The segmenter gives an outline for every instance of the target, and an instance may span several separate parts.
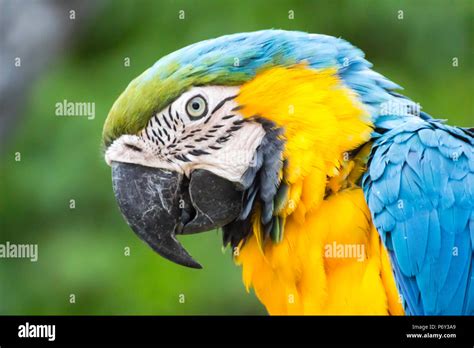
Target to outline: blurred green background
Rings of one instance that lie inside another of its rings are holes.
[[[79,29],[27,92],[26,102],[6,145],[1,151],[0,172],[0,243],[39,243],[39,259],[37,263],[19,259],[0,259],[0,314],[266,314],[252,292],[248,295],[241,281],[241,270],[233,264],[229,249],[223,254],[220,233],[214,232],[180,238],[184,245],[205,268],[199,271],[177,266],[161,258],[137,238],[122,219],[113,197],[109,167],[104,163],[100,143],[102,125],[113,102],[130,81],[165,54],[192,43],[224,34],[270,28],[280,28],[328,34],[344,38],[361,48],[377,70],[405,88],[404,93],[423,106],[423,110],[454,125],[473,126],[473,95],[474,87],[473,50],[473,1],[275,1],[265,0],[213,1],[150,1],[93,1],[97,8],[85,17],[79,14],[74,23]],[[55,117],[55,104],[64,100],[94,102],[96,115],[94,121],[83,117]],[[453,57],[458,57],[459,67],[452,67]],[[21,152],[21,162],[15,162],[15,152]],[[75,305],[69,302],[70,293],[76,296]],[[131,63],[130,68],[123,65],[128,56]],[[70,209],[70,199],[75,199],[75,209]],[[123,254],[126,247],[131,249],[130,257]],[[185,10],[185,19],[179,19],[180,10]],[[294,20],[287,18],[291,9],[294,13]],[[184,294],[185,302],[180,304],[180,294]]]

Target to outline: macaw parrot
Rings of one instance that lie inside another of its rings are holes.
[[[399,86],[373,70],[362,51],[340,38],[294,31],[264,30],[230,35],[196,43],[165,56],[131,82],[112,106],[103,129],[105,159],[112,171],[113,190],[122,214],[133,231],[160,255],[176,263],[193,268],[202,267],[180,244],[175,236],[221,229],[224,246],[231,245],[235,262],[242,267],[243,281],[248,291],[251,287],[270,314],[330,314],[425,315],[474,314],[474,130],[450,126],[420,110],[418,104],[396,92]]]

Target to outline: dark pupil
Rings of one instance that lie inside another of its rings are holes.
[[[195,102],[192,103],[192,107],[194,110],[198,110],[200,106],[199,103]]]

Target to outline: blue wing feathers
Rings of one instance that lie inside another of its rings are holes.
[[[472,275],[474,271],[474,258],[471,258],[471,262],[470,267],[468,271],[467,288],[468,288],[463,306],[463,313],[473,313],[474,311],[474,279]],[[472,232],[471,235],[471,241],[473,240],[472,237]],[[468,276],[471,275],[470,277]]]
[[[413,315],[418,315],[423,314],[420,312],[421,304],[421,299],[419,287],[417,286],[415,278],[407,278],[407,281],[397,283],[399,290],[403,297],[406,312]],[[399,267],[393,267],[394,274],[396,279],[401,279],[404,277]],[[393,249],[389,249],[389,254],[391,259],[394,259],[395,257]]]
[[[418,132],[418,136],[423,145],[427,146],[428,147],[437,147],[438,145],[435,132],[431,129],[430,129],[424,128],[426,129],[422,129]]]
[[[471,246],[474,251],[474,212],[471,212],[470,220],[469,225],[470,234],[471,240]]]
[[[400,173],[395,166],[390,166],[386,168],[384,176],[384,180],[380,180],[375,182],[373,186],[373,190],[375,190],[375,194],[379,196],[383,197],[384,203],[389,203],[389,204],[393,203],[397,200],[399,196],[400,184]]]
[[[464,129],[447,126],[441,121],[432,119],[426,114],[421,117],[404,117],[382,116],[377,119],[376,127],[389,129],[375,140],[368,166],[368,170],[363,179],[363,187],[375,225],[391,257],[394,274],[408,314],[423,315],[474,314],[474,269],[473,265],[474,233],[474,150],[472,133]]]

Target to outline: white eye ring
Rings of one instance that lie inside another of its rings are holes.
[[[208,110],[207,102],[206,102],[205,98],[200,95],[197,95],[192,98],[187,102],[186,107],[186,111],[188,115],[191,120],[196,120],[201,118],[207,114]]]

